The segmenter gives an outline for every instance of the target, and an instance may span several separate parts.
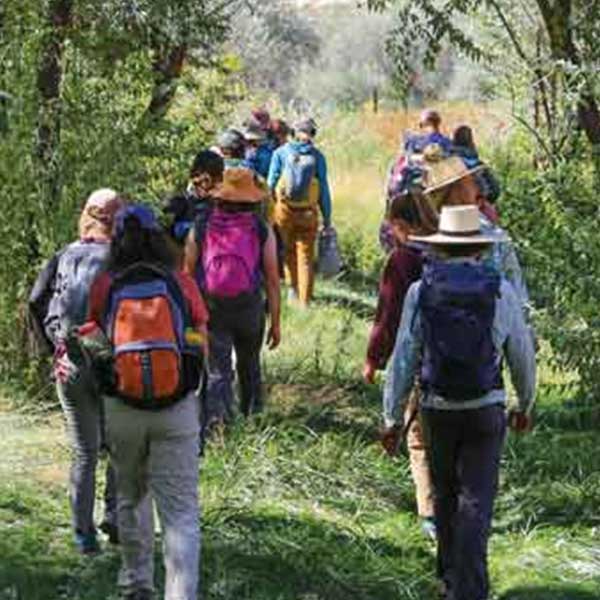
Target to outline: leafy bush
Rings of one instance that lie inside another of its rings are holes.
[[[98,73],[96,63],[73,46],[68,49],[68,65],[63,82],[61,118],[61,141],[53,160],[60,174],[60,200],[53,203],[42,182],[38,181],[34,161],[34,136],[37,120],[37,99],[33,91],[37,56],[31,35],[30,46],[15,51],[15,45],[6,47],[6,55],[14,57],[14,69],[2,73],[1,86],[10,90],[15,99],[9,117],[9,128],[0,139],[0,180],[5,201],[0,216],[0,229],[4,242],[0,248],[0,277],[3,283],[0,289],[0,383],[14,383],[21,391],[41,388],[38,366],[30,361],[25,342],[25,304],[31,284],[45,259],[76,236],[76,225],[81,206],[91,191],[100,187],[112,187],[137,200],[157,204],[168,194],[185,184],[190,162],[197,151],[210,143],[241,90],[233,75],[227,75],[227,65],[216,64],[210,68],[188,67],[183,73],[174,107],[166,118],[155,120],[144,119],[144,111],[150,99],[152,87],[144,53],[131,53],[114,69],[105,74]]]
[[[531,148],[525,140],[515,139],[498,154],[496,164],[505,183],[505,190],[501,200],[501,216],[519,245],[526,271],[526,276],[537,312],[536,319],[540,335],[551,343],[556,361],[562,366],[575,371],[580,379],[581,391],[589,399],[600,398],[600,321],[597,302],[600,292],[600,238],[597,231],[599,211],[592,164],[584,158],[558,162],[555,166],[540,170],[533,169],[530,162]]]

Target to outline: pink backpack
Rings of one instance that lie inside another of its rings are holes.
[[[201,289],[209,296],[229,299],[257,292],[262,282],[262,247],[266,237],[266,226],[256,214],[249,212],[236,212],[213,208],[203,228],[203,234],[199,239],[201,253],[197,278]]]

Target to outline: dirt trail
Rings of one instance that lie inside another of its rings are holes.
[[[53,413],[43,416],[32,416],[13,411],[9,413],[9,408],[4,404],[0,403],[0,477],[23,478],[34,479],[50,483],[65,481],[68,476],[68,448],[62,420],[60,413]]]

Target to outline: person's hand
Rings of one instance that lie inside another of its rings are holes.
[[[518,434],[526,433],[530,431],[533,427],[533,421],[531,416],[524,412],[518,411],[509,411],[508,420],[508,425],[512,431]]]
[[[368,361],[364,364],[362,375],[365,382],[369,384],[373,384],[375,380],[375,376],[376,370],[375,365]]]
[[[281,339],[281,333],[279,324],[272,324],[268,332],[267,339],[267,345],[270,350],[273,350],[279,346]]]
[[[54,362],[53,371],[55,379],[60,383],[64,384],[75,375],[77,369],[75,365],[69,358],[64,344],[60,344],[56,349],[54,357]]]
[[[384,428],[381,433],[380,440],[383,447],[388,456],[393,457],[397,454],[401,439],[401,428],[397,425]]]

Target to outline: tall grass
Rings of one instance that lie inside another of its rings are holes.
[[[360,371],[375,300],[373,283],[346,276],[340,281],[318,282],[316,302],[306,311],[285,303],[283,314],[283,343],[279,350],[264,355],[268,394],[267,412],[248,422],[236,422],[224,437],[209,442],[202,467],[201,490],[203,539],[202,586],[206,600],[433,600],[435,596],[434,548],[419,533],[408,463],[404,456],[391,461],[382,454],[377,439],[381,408],[379,388],[360,383]],[[600,445],[598,439],[600,412],[585,412],[565,404],[573,379],[547,364],[549,351],[543,344],[537,429],[526,437],[508,436],[491,545],[491,569],[495,600],[598,600],[600,596]],[[68,471],[67,445],[58,416],[5,413],[0,405],[0,600],[116,600],[117,553],[111,549],[93,561],[80,559],[72,549],[66,486]],[[381,212],[380,193],[385,166],[394,149],[374,123],[386,123],[383,116],[343,115],[323,140],[334,182],[334,212],[345,252],[357,269],[369,269],[373,278],[382,259],[375,237]],[[354,149],[338,148],[336,139],[354,133]]]

